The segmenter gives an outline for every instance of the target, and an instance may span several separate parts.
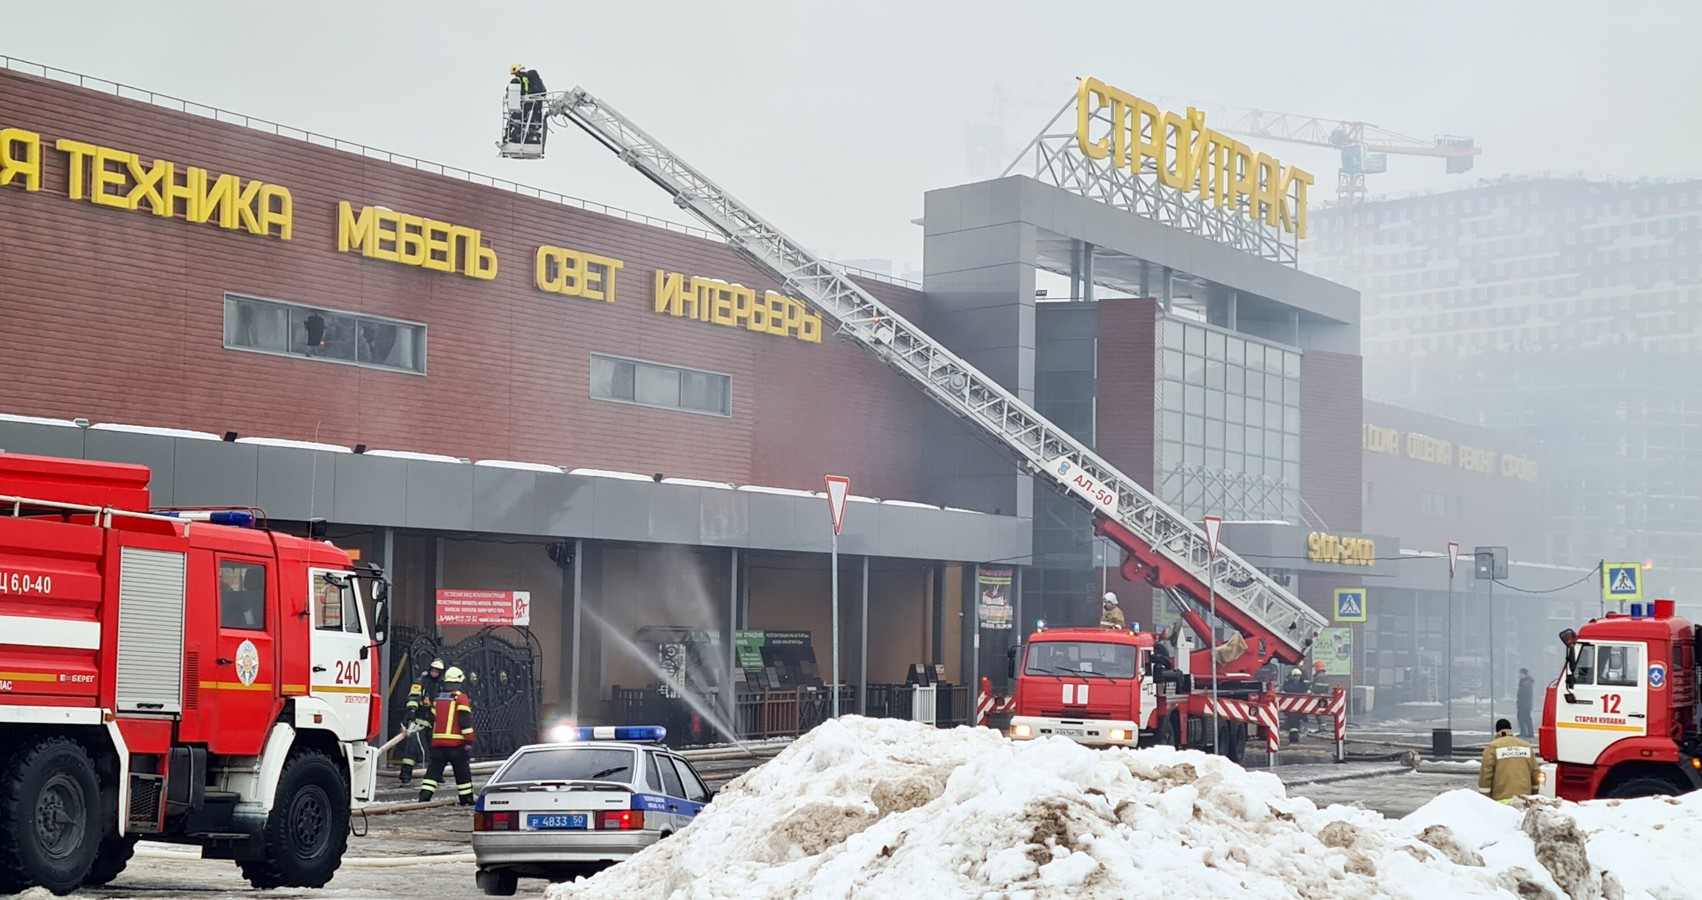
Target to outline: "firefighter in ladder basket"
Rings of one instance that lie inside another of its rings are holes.
[[[1100,627],[1121,630],[1126,629],[1126,620],[1124,614],[1120,608],[1115,593],[1107,592],[1103,595]]]
[[[471,805],[475,802],[474,787],[470,765],[470,749],[474,739],[471,699],[461,689],[466,677],[459,667],[451,667],[444,673],[442,689],[433,703],[435,723],[433,727],[431,758],[417,798],[422,802],[431,801],[446,768],[453,768],[460,805]]]

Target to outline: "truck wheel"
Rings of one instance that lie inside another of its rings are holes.
[[[1639,776],[1630,778],[1617,784],[1601,795],[1605,798],[1632,798],[1652,796],[1675,795],[1683,793],[1682,789],[1667,779],[1659,776]]]
[[[1157,726],[1154,732],[1153,744],[1174,747],[1176,743],[1176,730],[1172,717],[1167,715],[1159,718]]]
[[[104,828],[94,821],[102,804],[94,765],[82,747],[67,738],[51,736],[16,750],[0,775],[0,885],[8,883],[38,884],[55,894],[67,894],[79,887],[93,864]]]
[[[518,877],[513,871],[505,869],[488,869],[477,872],[476,880],[483,893],[490,896],[512,896],[516,893],[518,884]]]
[[[340,771],[328,756],[316,750],[303,749],[294,752],[284,767],[263,835],[266,859],[240,863],[243,874],[255,888],[290,887],[320,888],[332,879],[346,850],[350,816],[348,788]]]
[[[1233,762],[1240,764],[1244,758],[1247,741],[1247,729],[1245,723],[1237,722],[1222,722],[1220,726],[1219,747],[1221,754]]]
[[[124,871],[129,861],[133,856],[139,837],[135,835],[120,837],[110,833],[100,844],[95,860],[88,874],[83,881],[84,886],[98,886],[108,884]]]

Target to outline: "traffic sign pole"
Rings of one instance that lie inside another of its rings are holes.
[[[849,478],[829,475],[825,479],[833,527],[830,558],[831,573],[832,643],[832,717],[837,718],[841,715],[840,692],[841,679],[840,664],[839,577],[838,540],[842,526],[846,500],[850,484]]]
[[[1212,737],[1214,754],[1220,754],[1219,739],[1220,726],[1219,717],[1219,696],[1216,647],[1217,619],[1215,608],[1215,561],[1222,520],[1216,516],[1205,516],[1202,521],[1207,535],[1209,556],[1208,567],[1208,604],[1211,617],[1210,640],[1212,682]]]
[[[1447,725],[1450,735],[1452,730],[1452,710],[1453,694],[1452,677],[1454,669],[1454,659],[1452,645],[1454,626],[1453,582],[1457,569],[1458,554],[1460,545],[1456,542],[1450,541],[1448,545],[1449,575],[1447,586],[1446,653],[1445,667],[1446,675],[1446,692]]]

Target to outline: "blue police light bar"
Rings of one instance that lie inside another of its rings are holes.
[[[667,733],[664,726],[587,726],[569,729],[568,740],[575,741],[610,740],[644,742],[663,742]]]

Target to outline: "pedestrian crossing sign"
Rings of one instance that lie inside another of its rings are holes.
[[[1334,620],[1338,622],[1367,622],[1367,613],[1366,592],[1364,588],[1336,589],[1334,593],[1335,607]]]
[[[1603,572],[1603,599],[1609,601],[1636,601],[1642,599],[1641,566],[1636,563],[1614,563],[1605,565]]]

